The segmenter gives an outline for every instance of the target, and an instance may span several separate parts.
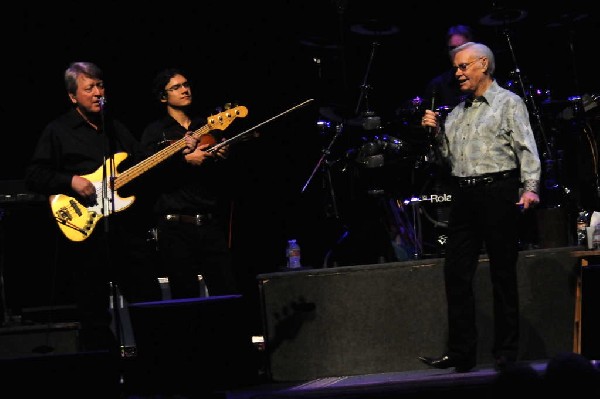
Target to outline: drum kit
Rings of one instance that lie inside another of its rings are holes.
[[[372,88],[369,82],[371,70],[381,38],[396,35],[399,31],[398,26],[370,21],[363,24],[351,25],[351,31],[374,39],[357,103],[354,108],[328,104],[320,107],[317,124],[323,135],[332,137],[323,150],[323,155],[302,190],[304,192],[317,171],[326,169],[330,193],[336,210],[335,217],[342,220],[349,219],[348,213],[362,212],[359,208],[365,204],[355,199],[362,196],[369,199],[379,209],[394,247],[401,246],[402,251],[396,251],[396,260],[418,259],[425,256],[443,256],[451,198],[449,187],[432,151],[431,137],[419,126],[424,109],[432,107],[417,96],[408,100],[396,109],[394,122],[386,124],[371,108],[370,97]],[[538,88],[528,80],[519,68],[508,27],[525,19],[528,13],[524,10],[499,8],[479,18],[480,25],[504,28],[503,32],[514,68],[502,85],[522,97],[527,105],[543,165],[543,188],[548,191],[542,194],[548,206],[563,206],[566,197],[574,190],[564,175],[565,152],[556,136],[556,127],[549,128],[549,116],[573,123],[578,122],[593,158],[597,163],[597,147],[591,127],[583,122],[582,113],[600,108],[600,95],[576,96],[558,104],[552,100],[550,89]],[[351,175],[350,206],[339,206],[340,197],[334,190],[336,174]],[[597,190],[595,197],[600,196],[600,180],[598,176],[598,165],[593,164],[593,188]],[[444,118],[452,111],[453,107],[443,104],[434,108]],[[555,24],[564,24],[574,19],[581,20],[584,16],[578,15],[574,17],[565,17]],[[342,152],[333,154],[334,144],[342,143]],[[343,134],[347,131],[352,133],[350,140]],[[333,161],[327,158],[334,155],[338,157]],[[557,106],[563,106],[559,111],[554,111]],[[585,208],[580,202],[578,206]]]

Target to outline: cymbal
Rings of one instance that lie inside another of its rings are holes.
[[[371,36],[387,36],[396,34],[399,32],[399,28],[395,25],[377,20],[372,19],[361,23],[351,25],[350,29],[351,31],[360,35]]]
[[[337,50],[341,48],[339,44],[328,41],[322,38],[316,37],[309,37],[305,38],[300,38],[299,43],[306,47],[319,49],[322,50]]]
[[[545,27],[552,28],[567,27],[571,27],[580,22],[586,19],[589,15],[584,13],[576,12],[570,12],[572,13],[567,13],[560,15],[558,19],[550,22]]]
[[[358,116],[352,111],[344,107],[328,106],[321,106],[319,110],[320,115],[328,119],[333,122],[342,123],[346,124],[350,126],[356,126],[360,127],[363,125],[364,119],[361,115]]]
[[[527,16],[527,12],[523,10],[515,9],[509,9],[501,8],[495,10],[479,19],[479,24],[487,26],[500,26],[518,22],[522,20]]]

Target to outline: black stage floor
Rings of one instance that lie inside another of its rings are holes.
[[[443,370],[434,369],[349,376],[323,378],[290,384],[281,383],[277,384],[265,384],[224,392],[223,397],[229,399],[273,399],[296,398],[351,399],[384,398],[401,398],[410,399],[440,397],[451,394],[455,394],[462,399],[492,397],[501,382],[497,380],[499,373],[490,365],[482,365],[466,373],[455,373],[453,369]],[[539,377],[543,378],[547,363],[545,360],[516,363],[520,376],[522,368],[535,371]],[[521,389],[527,388],[521,383]]]
[[[491,364],[482,364],[465,373],[457,373],[453,369],[443,370],[431,369],[321,378],[305,381],[284,382],[252,381],[240,384],[235,374],[219,388],[209,387],[210,383],[205,377],[206,370],[198,369],[188,370],[181,378],[182,385],[173,384],[161,385],[161,374],[140,380],[133,386],[128,383],[129,374],[120,374],[123,379],[119,380],[118,373],[124,369],[103,353],[79,354],[74,355],[46,356],[1,360],[0,382],[5,390],[21,397],[40,397],[121,399],[311,399],[418,399],[441,398],[452,395],[465,399],[510,399],[510,395],[529,396],[554,393],[564,393],[569,397],[586,394],[600,395],[600,372],[595,361],[588,362],[595,372],[591,380],[588,368],[581,367],[581,357],[572,353],[558,354],[569,361],[561,362],[563,374],[552,373],[552,378],[547,378],[552,362],[556,359],[517,362],[513,367],[501,372],[496,371]]]
[[[344,399],[435,399],[449,397],[459,397],[463,399],[509,399],[513,396],[524,397],[554,396],[563,397],[576,397],[580,395],[600,397],[600,369],[597,361],[572,352],[560,352],[548,360],[520,361],[501,371],[496,371],[492,365],[483,364],[466,373],[457,373],[453,369],[443,370],[433,369],[323,378],[290,384],[268,385],[259,385],[238,390],[230,390],[214,398],[239,399],[291,399],[295,398]]]

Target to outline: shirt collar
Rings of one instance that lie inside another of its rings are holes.
[[[495,95],[498,91],[499,87],[495,79],[492,83],[488,88],[484,94],[485,95],[474,97],[473,95],[469,95],[465,100],[465,108],[468,108],[474,104],[472,103],[485,103],[489,104],[493,99]]]

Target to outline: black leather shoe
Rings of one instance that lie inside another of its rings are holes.
[[[502,355],[495,358],[495,368],[497,371],[501,371],[505,370],[509,367],[515,363],[515,359]]]
[[[420,360],[427,365],[439,369],[446,369],[452,367],[454,367],[457,372],[467,372],[471,370],[475,365],[475,360],[467,360],[460,358],[454,357],[447,355],[443,355],[443,356],[435,358],[421,356],[419,359]]]

